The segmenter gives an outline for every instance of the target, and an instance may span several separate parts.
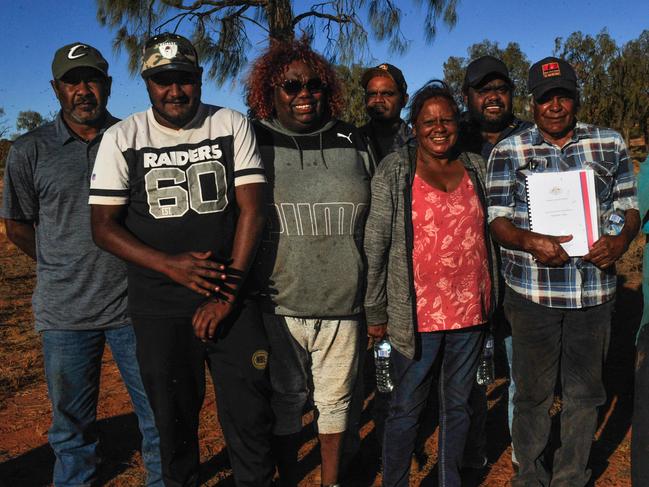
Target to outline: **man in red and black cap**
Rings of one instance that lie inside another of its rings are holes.
[[[395,148],[407,142],[411,132],[406,122],[401,119],[400,115],[402,110],[408,102],[407,85],[402,71],[392,64],[384,63],[365,71],[362,77],[361,84],[365,91],[365,99],[366,111],[370,118],[370,122],[359,128],[370,150],[372,156],[377,164]]]
[[[597,408],[605,403],[606,393],[602,380],[604,363],[609,343],[611,318],[614,307],[616,287],[615,262],[624,254],[640,227],[635,178],[624,141],[617,132],[576,121],[579,99],[576,74],[568,62],[549,56],[535,64],[529,70],[528,89],[531,94],[535,125],[500,142],[493,150],[489,159],[487,180],[488,218],[492,234],[501,246],[502,273],[505,281],[504,312],[513,330],[513,373],[516,385],[512,434],[520,469],[511,483],[515,487],[550,485],[560,487],[581,487],[589,483],[591,473],[587,466],[592,441],[597,425]],[[602,236],[594,242],[584,256],[569,256],[562,244],[572,241],[572,235],[553,236],[532,232],[525,188],[525,174],[564,172],[588,168],[594,172],[598,214]],[[561,413],[560,445],[554,453],[551,471],[544,463],[552,422],[548,412],[554,400],[555,388],[558,378],[561,382],[562,409]]]

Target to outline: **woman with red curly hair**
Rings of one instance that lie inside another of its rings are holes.
[[[337,485],[341,441],[348,426],[350,404],[360,358],[362,305],[365,269],[361,251],[365,217],[370,195],[369,186],[372,168],[366,148],[355,127],[336,118],[343,106],[341,89],[333,68],[303,40],[272,45],[253,65],[247,81],[247,100],[270,187],[270,225],[260,248],[254,272],[260,283],[265,324],[272,350],[269,364],[273,394],[272,404],[276,416],[275,447],[282,486],[297,486],[296,467],[303,408],[310,395],[315,406],[322,460],[322,485]]]

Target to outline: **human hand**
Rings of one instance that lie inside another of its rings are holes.
[[[545,265],[552,266],[560,266],[569,260],[569,256],[561,244],[572,240],[572,235],[562,236],[552,236],[530,232],[526,237],[523,249],[532,254],[535,260]]]
[[[212,255],[212,251],[196,252],[191,251],[168,256],[165,265],[164,274],[174,281],[204,296],[209,296],[213,293],[219,292],[221,287],[206,279],[218,279],[222,281],[226,279],[225,269],[225,265],[209,259]]]
[[[600,268],[605,269],[613,264],[625,253],[628,248],[628,241],[624,236],[620,235],[615,236],[605,235],[596,241],[590,249],[589,253],[583,257],[583,260],[590,262]]]
[[[204,341],[213,338],[218,326],[229,314],[232,310],[233,306],[231,302],[221,299],[212,299],[201,304],[194,314],[192,320],[192,324],[196,337]]]
[[[383,324],[373,325],[367,325],[367,331],[368,337],[372,338],[375,341],[379,341],[386,335],[387,329],[387,323]]]

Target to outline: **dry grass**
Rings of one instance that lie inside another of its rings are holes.
[[[6,400],[21,390],[35,383],[43,381],[43,365],[40,350],[40,340],[33,328],[33,319],[31,311],[31,296],[35,280],[34,263],[14,246],[8,243],[4,234],[0,234],[0,344],[0,408]]]

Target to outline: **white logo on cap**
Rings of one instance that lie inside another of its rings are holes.
[[[167,59],[171,59],[175,57],[179,48],[175,42],[163,42],[158,47],[159,51],[163,58]]]
[[[78,44],[70,48],[68,53],[67,55],[68,59],[73,60],[84,56],[88,53],[85,51],[78,54],[75,54],[76,51],[81,48],[87,48],[87,46],[82,44]]]

